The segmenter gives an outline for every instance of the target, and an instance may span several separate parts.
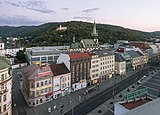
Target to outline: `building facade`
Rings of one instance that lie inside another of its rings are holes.
[[[99,56],[95,54],[91,54],[91,58],[92,56],[91,61],[91,67],[90,71],[91,83],[94,84],[98,82],[99,81],[100,71],[100,60]]]
[[[58,50],[58,51],[55,49],[54,48],[42,47],[38,48],[40,47],[36,47],[34,48],[30,48],[26,49],[26,58],[28,63],[31,64],[39,64],[37,65],[47,64],[56,63],[57,59],[59,56],[61,51]]]
[[[53,75],[51,70],[49,66],[40,67],[40,66],[33,64],[28,66],[23,70],[22,75],[23,81],[22,85],[22,89],[21,89],[23,94],[26,101],[29,106],[36,106],[44,103],[49,101],[53,99],[53,89],[52,85],[53,79]]]
[[[11,92],[12,84],[12,78],[10,69],[10,65],[8,61],[3,57],[0,57],[0,115],[12,115],[12,90]]]
[[[63,96],[68,95],[71,91],[71,74],[67,67],[66,67],[64,63],[60,63],[62,64],[54,64],[50,65],[53,75],[54,75],[53,80],[53,98],[55,98],[55,99],[61,96]]]
[[[100,59],[100,67],[99,65],[100,72],[99,70],[100,76],[100,81],[108,79],[112,77],[112,73],[115,72],[115,55],[112,53],[106,50],[105,50],[96,49],[91,52],[94,53],[98,55]]]
[[[117,73],[115,73],[121,75],[126,74],[126,62],[124,58],[122,57],[120,53],[115,53],[115,70],[117,70]]]
[[[91,60],[91,55],[90,57],[89,53],[82,52],[80,53],[73,53],[65,54],[61,54],[57,61],[57,63],[64,63],[69,70],[70,70],[71,74],[71,82],[73,91],[83,88],[87,87],[86,86],[91,84],[90,78],[90,74]]]

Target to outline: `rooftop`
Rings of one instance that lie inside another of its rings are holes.
[[[10,64],[8,60],[4,57],[1,57],[0,55],[0,70],[3,69],[11,67],[10,66]]]
[[[51,64],[50,66],[54,76],[65,74],[70,73],[70,72],[67,67],[66,67],[64,63],[60,63],[62,64]]]
[[[72,53],[68,54],[70,58],[71,59],[75,59],[84,58],[91,57],[89,53],[85,52],[80,52],[82,53]]]
[[[100,56],[100,57],[107,56],[114,55],[112,51],[108,51],[107,49],[99,50],[101,49],[95,49],[91,51],[91,52],[96,54]]]
[[[92,40],[94,39],[82,39],[83,42],[87,48],[96,48],[96,45],[94,41]]]
[[[142,105],[151,101],[153,101],[149,98],[145,98],[141,99],[129,102],[123,103],[121,105],[130,110]]]
[[[160,98],[154,100],[152,101],[147,102],[149,103],[144,103],[144,104],[131,110],[130,111],[123,114],[121,115],[159,115],[160,113],[160,108],[159,110],[160,104]]]
[[[34,80],[39,78],[40,77],[53,76],[53,74],[49,66],[45,66],[41,67],[35,64],[32,64],[23,69],[23,72],[22,72],[24,76],[28,78],[29,79],[30,79]]]

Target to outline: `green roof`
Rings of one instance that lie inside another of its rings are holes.
[[[94,39],[83,39],[83,41],[86,47],[89,48],[96,48],[96,45],[94,41],[92,40]]]
[[[1,57],[0,55],[0,70],[3,69],[11,67],[10,66],[10,64],[8,60],[4,57]]]

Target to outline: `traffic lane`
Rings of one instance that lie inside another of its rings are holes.
[[[82,103],[79,105],[75,107],[74,108],[74,113],[78,115],[79,114],[84,115],[88,113],[92,110],[99,106],[99,105],[103,103],[111,98],[112,98],[112,94],[113,90],[109,92],[106,92],[110,89],[113,89],[113,86],[109,88],[104,91],[93,97],[92,97],[86,101],[87,102]],[[115,95],[117,94],[127,87],[135,82],[134,79],[137,78],[141,78],[143,74],[144,75],[148,70],[151,70],[151,68],[147,68],[147,69],[142,70],[139,72],[138,72],[132,76],[119,83],[115,85],[116,94]],[[70,110],[69,112],[64,115],[71,115],[72,113]],[[95,100],[99,100],[100,99],[99,103],[95,103],[94,105],[94,102]],[[91,106],[90,108],[86,110],[86,107],[85,106]],[[109,98],[107,98],[104,96],[106,96],[109,95]],[[103,99],[104,97],[106,98],[104,99]],[[83,104],[85,103],[85,105]]]
[[[144,86],[149,87],[151,89],[156,90],[154,91],[159,91],[160,87],[160,86],[153,83],[146,82],[145,84],[144,82]]]
[[[159,76],[155,76],[151,79],[154,79],[158,81],[160,81],[160,74]]]
[[[160,86],[160,80],[152,79],[150,79],[146,82],[153,83],[154,83]]]

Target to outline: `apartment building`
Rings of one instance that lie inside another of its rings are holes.
[[[49,101],[53,99],[53,89],[52,85],[53,81],[53,75],[52,71],[49,66],[39,66],[35,64],[34,64],[27,66],[22,72],[22,76],[23,80],[22,85],[22,89],[21,89],[25,99],[26,99],[27,104],[30,106],[36,106],[44,103]]]
[[[100,72],[100,80],[104,80],[108,79],[113,76],[113,72],[115,75],[115,55],[107,50],[106,50],[94,49],[96,50],[92,50],[91,52],[97,54],[99,56],[100,60],[100,69],[99,74]]]
[[[55,99],[61,96],[63,96],[68,95],[71,91],[71,74],[67,67],[66,67],[64,63],[60,63],[62,64],[54,64],[50,65],[53,75],[54,75],[53,80],[53,98],[55,98]]]
[[[99,56],[93,53],[89,55],[91,55],[91,67],[90,71],[91,83],[94,84],[98,82],[99,81],[100,71],[100,60]]]
[[[11,89],[12,85],[12,78],[11,73],[10,64],[4,57],[0,57],[0,115],[12,115],[12,93]]]
[[[115,73],[121,75],[126,74],[126,62],[124,58],[122,57],[121,53],[115,53],[115,70],[117,70],[117,73]]]
[[[81,53],[76,53],[62,54],[60,55],[57,61],[57,63],[64,63],[71,73],[71,78],[72,90],[74,91],[80,89],[87,87],[86,86],[91,84],[90,77],[91,60],[91,57],[88,52],[79,52]]]

